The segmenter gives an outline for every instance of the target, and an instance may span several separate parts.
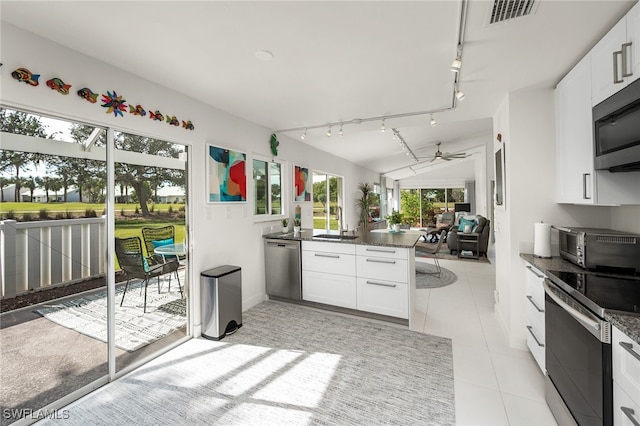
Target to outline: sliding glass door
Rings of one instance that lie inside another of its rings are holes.
[[[343,177],[313,171],[313,198],[314,202],[313,209],[313,228],[320,230],[338,230],[341,225],[345,227],[343,211]]]
[[[0,254],[1,309],[0,320],[0,404],[3,408],[0,425],[10,424],[22,418],[37,419],[39,409],[55,407],[59,400],[75,392],[79,395],[116,377],[128,368],[159,352],[188,335],[187,312],[189,288],[188,230],[188,182],[187,146],[81,123],[50,118],[31,113],[1,108],[0,112],[2,145],[0,152]]]

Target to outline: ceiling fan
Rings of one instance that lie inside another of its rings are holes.
[[[421,157],[417,157],[420,159],[432,159],[428,162],[432,162],[438,159],[441,159],[446,161],[450,161],[453,159],[467,158],[467,153],[447,153],[449,152],[441,153],[440,148],[441,142],[437,142],[437,150],[433,156]]]

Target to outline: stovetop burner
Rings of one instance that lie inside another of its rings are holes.
[[[607,311],[621,312],[640,316],[640,276],[617,276],[595,273],[548,271],[550,279],[579,301],[601,316]]]

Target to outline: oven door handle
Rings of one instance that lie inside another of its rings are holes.
[[[554,293],[552,289],[546,281],[542,283],[545,291],[561,308],[562,308],[568,313],[585,326],[592,328],[599,332],[601,329],[601,325],[600,321],[593,319],[572,307],[565,302],[558,296]]]

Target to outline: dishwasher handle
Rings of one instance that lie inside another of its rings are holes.
[[[297,244],[295,243],[277,242],[273,242],[269,241],[268,243],[267,241],[267,247],[272,248],[281,248],[295,250],[297,249]]]

